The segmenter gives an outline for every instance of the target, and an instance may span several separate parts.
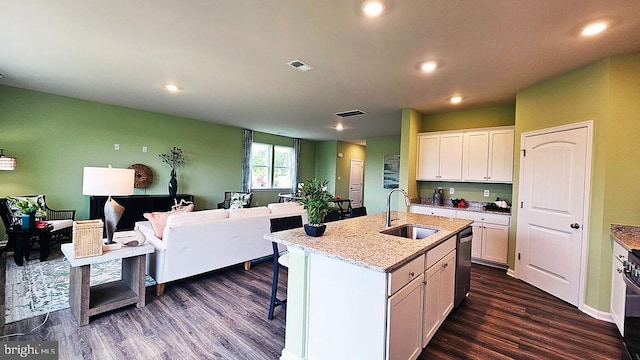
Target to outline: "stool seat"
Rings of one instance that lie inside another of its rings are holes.
[[[282,266],[286,267],[287,269],[289,266],[289,254],[287,253],[285,254],[283,254],[278,257],[278,263]]]

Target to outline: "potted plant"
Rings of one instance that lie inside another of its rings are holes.
[[[176,197],[178,184],[176,177],[176,169],[184,164],[184,158],[182,149],[177,147],[173,147],[169,154],[160,154],[159,156],[162,162],[163,162],[171,167],[171,178],[168,185],[169,193],[170,197]]]
[[[22,228],[26,230],[35,227],[35,222],[37,213],[40,209],[40,206],[37,201],[37,198],[25,197],[7,197],[12,201],[13,205],[13,210],[18,210],[21,214],[14,213],[14,215],[21,216],[22,223]]]
[[[322,222],[329,211],[330,211],[332,202],[335,198],[331,193],[327,191],[327,187],[328,181],[322,181],[314,177],[303,184],[303,186],[299,189],[302,199],[298,201],[305,206],[309,223],[304,225],[305,231],[307,235],[316,237],[321,236],[324,232],[327,226]]]

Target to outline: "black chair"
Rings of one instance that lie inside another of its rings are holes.
[[[360,207],[352,208],[350,211],[350,217],[353,218],[353,217],[366,216],[367,214],[366,207],[362,206],[364,207]]]
[[[281,267],[288,270],[289,253],[280,254],[277,243],[272,242],[273,256],[273,276],[271,294],[268,316],[269,320],[273,319],[273,314],[276,306],[281,306],[286,310],[286,299],[282,300],[277,298],[277,293],[279,269]],[[270,228],[270,232],[274,232],[292,229],[302,227],[302,217],[299,215],[293,216],[278,218],[274,218],[270,219],[271,226]]]
[[[342,214],[340,210],[339,209],[335,209],[331,211],[325,216],[325,217],[323,221],[325,223],[330,222],[337,221],[342,219]]]
[[[48,237],[47,242],[46,249],[41,248],[41,261],[45,260],[49,253],[49,247],[55,244],[72,241],[72,226],[63,227],[47,232],[34,230],[31,234],[26,231],[22,231],[20,220],[14,216],[9,206],[8,199],[4,198],[0,198],[0,217],[5,227],[8,240],[6,247],[0,249],[0,254],[5,250],[15,248],[16,241],[18,236],[26,237],[28,249],[31,249],[32,244],[44,245],[40,237],[46,235]],[[74,220],[75,216],[76,210],[56,210],[49,208],[43,194],[42,199],[42,203],[47,217],[43,219],[48,221],[55,220]],[[36,195],[29,195],[21,197],[36,197]],[[26,252],[27,260],[30,255]]]

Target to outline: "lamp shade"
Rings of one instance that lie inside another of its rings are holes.
[[[135,170],[130,169],[95,167],[85,167],[83,173],[83,195],[109,196],[124,195],[130,195],[134,193]]]

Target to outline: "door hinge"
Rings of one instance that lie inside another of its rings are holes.
[[[519,252],[517,258],[519,260],[521,259],[521,255]]]
[[[524,157],[526,157],[526,149],[521,149],[522,155]]]

